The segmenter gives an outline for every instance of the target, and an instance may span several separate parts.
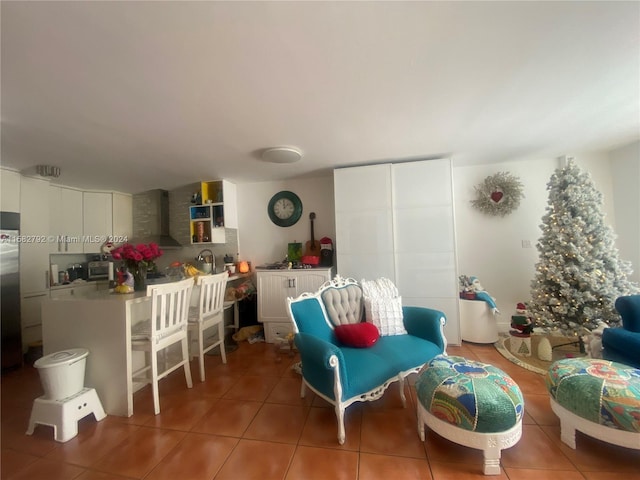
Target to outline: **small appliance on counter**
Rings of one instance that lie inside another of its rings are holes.
[[[92,261],[88,262],[87,271],[87,280],[105,280],[109,279],[110,265],[110,261]]]
[[[76,263],[67,268],[68,277],[68,281],[71,282],[81,279],[83,280],[87,280],[87,268],[86,264]]]

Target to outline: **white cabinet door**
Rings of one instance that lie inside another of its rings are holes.
[[[442,310],[446,315],[445,335],[451,344],[460,344],[459,328],[457,265],[456,261],[451,167],[449,159],[439,159],[426,161],[401,163],[393,166],[393,199],[394,215],[396,284],[402,295],[404,305],[426,306]]]
[[[113,218],[112,222],[113,228],[113,240],[117,245],[131,240],[133,232],[132,205],[132,196],[113,192],[112,204]]]
[[[83,253],[83,192],[78,190],[53,185],[49,185],[48,202],[50,212],[49,233],[52,237],[52,241],[49,245],[49,249],[50,253]]]
[[[357,280],[375,278],[382,276],[394,279],[394,265],[393,261],[394,241],[392,224],[393,218],[390,164],[377,165],[334,170],[334,191],[336,215],[336,261],[338,273],[344,277],[351,277]]]
[[[100,253],[102,245],[112,236],[113,228],[112,222],[113,216],[112,197],[112,193],[94,192],[83,192],[83,249],[84,253]]]
[[[258,317],[259,322],[278,321],[284,321],[288,318],[285,300],[287,297],[296,295],[295,283],[290,275],[285,271],[274,271],[272,272],[257,272]]]
[[[19,246],[20,272],[20,287],[22,295],[42,291],[49,289],[49,245],[48,240],[49,230],[48,181],[36,178],[22,177],[20,189],[20,237],[30,241],[21,242]]]
[[[20,212],[20,191],[21,175],[17,172],[0,168],[0,211],[9,212]]]
[[[358,280],[385,277],[394,281],[402,296],[404,305],[426,306],[442,310],[447,316],[446,336],[449,343],[460,344],[459,328],[457,272],[455,245],[452,181],[450,159],[433,160],[338,169],[334,171],[334,187],[336,218],[336,253],[338,274]]]
[[[295,297],[305,292],[314,292],[326,281],[331,280],[332,268],[324,268],[320,269],[300,270],[287,270],[257,271],[258,318],[259,322],[268,322],[272,321],[285,322],[289,321],[286,305],[286,297]]]

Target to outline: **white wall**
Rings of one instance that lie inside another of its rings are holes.
[[[541,234],[539,226],[548,204],[548,193],[546,187],[554,171],[559,165],[559,160],[554,158],[543,159],[528,161],[518,161],[479,166],[454,168],[457,248],[459,273],[477,276],[488,293],[494,297],[501,313],[497,321],[501,330],[508,330],[511,315],[515,313],[516,303],[528,301],[530,297],[530,284],[534,277],[538,253],[536,244]],[[519,177],[524,186],[523,191],[525,196],[517,210],[504,217],[486,215],[473,208],[470,202],[475,198],[474,186],[482,182],[484,178],[503,170]],[[607,153],[575,154],[575,161],[583,169],[590,173],[597,189],[603,194],[605,221],[613,225],[613,201],[610,162]],[[523,241],[530,241],[531,248],[523,248]]]
[[[619,236],[617,241],[617,245],[622,259],[630,261],[634,267],[634,271],[630,279],[640,284],[640,155],[640,142],[636,142],[625,147],[612,151],[610,155],[612,169],[614,202],[616,206],[615,215],[616,230]]]
[[[335,243],[335,225],[333,175],[315,178],[276,182],[267,182],[237,185],[238,210],[239,214],[239,253],[242,258],[251,261],[253,266],[283,260],[287,254],[287,247],[289,242],[300,242],[304,244],[310,240],[310,224],[309,215],[312,211],[317,214],[314,223],[314,238],[318,240],[325,236],[331,238]],[[267,206],[272,196],[282,190],[290,190],[299,196],[303,205],[303,212],[300,220],[292,227],[279,227],[272,223],[267,213]]]

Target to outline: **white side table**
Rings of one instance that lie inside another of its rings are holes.
[[[487,302],[479,300],[473,300],[459,299],[460,313],[460,327],[462,340],[475,343],[495,343],[498,339],[498,332],[496,319]]]

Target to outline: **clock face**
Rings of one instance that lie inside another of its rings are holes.
[[[302,212],[302,203],[298,196],[294,193],[289,191],[282,191],[275,194],[271,199],[268,206],[268,214],[273,223],[282,227],[287,227],[295,224],[301,216]]]

